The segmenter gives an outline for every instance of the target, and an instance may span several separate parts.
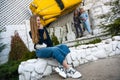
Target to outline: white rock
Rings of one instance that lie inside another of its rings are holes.
[[[19,80],[25,80],[25,76],[22,74],[19,75]]]
[[[94,62],[95,61],[99,59],[98,58],[93,56],[92,58]]]
[[[108,55],[108,56],[112,56],[116,54],[116,48],[115,51],[110,52]]]
[[[47,60],[42,59],[38,60],[35,64],[33,64],[35,68],[34,70],[38,73],[41,74],[43,74],[47,66]]]
[[[69,51],[75,50],[77,48],[73,47],[68,48],[71,50]]]
[[[86,58],[88,61],[92,61],[92,56],[94,55],[89,55],[91,56],[86,56],[85,60]]]
[[[31,74],[30,76],[30,72],[24,72],[24,74],[25,80],[30,80]]]
[[[73,61],[77,60],[77,56],[76,52],[71,52],[70,54]]]
[[[34,70],[34,64],[29,63],[23,66],[23,70],[26,71],[30,72]],[[20,68],[21,68],[21,67],[20,66]]]
[[[38,75],[40,74],[37,75],[35,80],[41,80],[43,76],[44,75]]]
[[[31,80],[40,80],[42,78],[42,74],[37,74],[34,70],[31,74]]]
[[[80,65],[79,61],[77,60],[75,61],[73,61],[73,66],[76,67]]]
[[[87,56],[91,55],[92,51],[91,52],[92,48],[87,48],[89,49],[85,49],[85,55]]]
[[[95,44],[97,48],[103,48],[104,44],[105,43],[100,42],[102,43],[97,43]]]
[[[51,59],[47,59],[47,61],[48,65],[53,66],[58,66],[58,61],[52,58]]]
[[[37,73],[34,71],[33,70],[31,74],[31,78],[32,80],[36,79],[36,77]]]
[[[86,59],[83,59],[84,63],[90,62]]]
[[[120,49],[117,48],[115,52],[115,54],[120,54]]]
[[[110,44],[106,44],[103,46],[106,53],[108,55],[113,52],[112,48],[113,50],[111,42]]]
[[[70,64],[72,63],[71,53],[69,53],[66,57],[67,63]]]
[[[83,56],[83,55],[86,55],[86,51],[84,49],[81,49],[76,51],[77,53],[77,60],[81,59]],[[85,57],[86,56],[84,56],[84,57]]]
[[[18,72],[19,74],[24,73],[24,66],[20,64],[18,68]]]
[[[89,46],[85,45],[81,45],[82,46],[78,46],[80,47],[78,48],[85,49]]]
[[[86,60],[91,61],[99,60],[97,58],[92,55],[89,56],[88,57],[87,55]]]
[[[115,36],[111,38],[113,39],[112,40],[120,41],[120,36]]]
[[[112,47],[112,51],[115,51],[118,46],[118,41],[112,41],[111,43]]]
[[[21,62],[21,63],[18,68],[18,72],[21,73],[25,72],[23,71],[28,71],[29,72],[33,71],[34,67],[34,63],[38,60],[36,59],[32,59],[25,61]]]
[[[82,48],[79,46],[78,45],[75,49],[76,49],[78,50]]]
[[[38,60],[36,59],[29,59],[31,60],[27,60],[26,62],[30,63],[34,63]]]
[[[92,48],[97,46],[94,44],[90,44],[89,43],[88,48]]]
[[[84,64],[90,61],[87,60],[85,59],[80,59],[79,62],[80,64]]]
[[[102,40],[102,43],[104,44],[108,44],[113,40],[111,39],[105,39],[107,40]]]
[[[45,72],[44,70],[43,76],[46,76],[51,74],[52,72],[52,67],[51,66],[47,66]]]
[[[101,50],[96,51],[98,52],[93,52],[92,55],[99,59],[100,58],[101,59],[102,58],[106,58],[108,56],[105,51],[106,50],[101,49]]]
[[[26,65],[27,63],[28,62],[25,61],[21,62],[20,66],[21,65]]]
[[[85,54],[86,53],[86,49],[80,49],[75,51],[77,52],[75,53],[79,54],[84,53]]]
[[[91,52],[95,52],[99,50],[99,48],[97,47],[93,47],[92,49],[91,47]]]
[[[81,56],[82,59],[85,59],[86,55],[85,53],[82,53]]]
[[[105,41],[112,42],[112,39],[110,38],[109,39],[105,39],[107,40]]]
[[[84,64],[85,63],[83,59],[79,59],[79,62],[80,64]]]
[[[117,47],[119,50],[120,48],[120,42],[118,42]]]

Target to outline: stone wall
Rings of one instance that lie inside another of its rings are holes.
[[[110,38],[106,40],[104,40],[100,43],[95,44],[83,45],[77,47],[73,47],[69,48],[71,52],[67,55],[66,59],[69,65],[73,66],[74,67],[81,66],[79,65],[84,64],[92,61],[96,61],[96,60],[105,58],[115,55],[120,55],[120,36],[115,36],[112,38]],[[19,74],[19,80],[39,80],[44,76],[46,76],[52,74],[54,72],[54,68],[59,65],[57,61],[56,60],[51,58],[52,59],[44,59],[39,58],[35,59],[31,59],[20,63],[18,70]]]

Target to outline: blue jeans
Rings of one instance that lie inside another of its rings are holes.
[[[65,59],[65,58],[70,51],[68,47],[66,45],[62,44],[52,47],[50,47],[38,49],[36,51],[36,56],[40,58],[51,58],[51,57],[55,59],[61,64],[63,64],[63,62]]]
[[[79,32],[80,30],[81,35],[83,35],[82,29],[80,25],[81,24],[74,24],[76,31],[76,35],[77,39],[79,36]],[[79,31],[77,30],[79,29]]]
[[[86,28],[89,33],[91,33],[91,28],[88,20],[87,19],[84,23],[83,21],[83,26]]]

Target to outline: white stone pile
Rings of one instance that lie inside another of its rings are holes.
[[[72,67],[76,67],[80,65],[81,64],[87,63],[88,62],[95,61],[99,59],[105,58],[115,55],[119,55],[120,53],[120,36],[115,36],[110,39],[104,40],[100,43],[87,45],[81,45],[77,47],[74,47],[70,48],[70,52],[71,51],[67,56],[66,59],[69,65],[74,66]],[[39,59],[32,59],[22,62],[21,63],[19,66],[18,70],[19,74],[19,80],[39,80],[44,76],[50,75],[54,70],[54,67],[58,66],[58,62],[56,60],[52,59],[43,59],[37,58]]]

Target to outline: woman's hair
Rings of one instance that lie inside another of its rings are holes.
[[[80,8],[79,10],[83,12],[85,12],[84,8]]]
[[[39,39],[39,35],[38,31],[37,20],[36,21],[37,17],[40,17],[37,15],[32,15],[30,18],[30,22],[31,34],[33,43],[38,43]]]
[[[32,15],[30,19],[30,23],[31,33],[33,43],[35,43],[35,44],[39,42],[40,37],[38,31],[37,18],[37,17],[41,17],[38,15]],[[47,39],[47,35],[45,30],[43,34],[44,39]]]
[[[74,12],[74,16],[78,15],[78,10],[75,10]],[[77,13],[77,14],[76,15],[76,13]]]

